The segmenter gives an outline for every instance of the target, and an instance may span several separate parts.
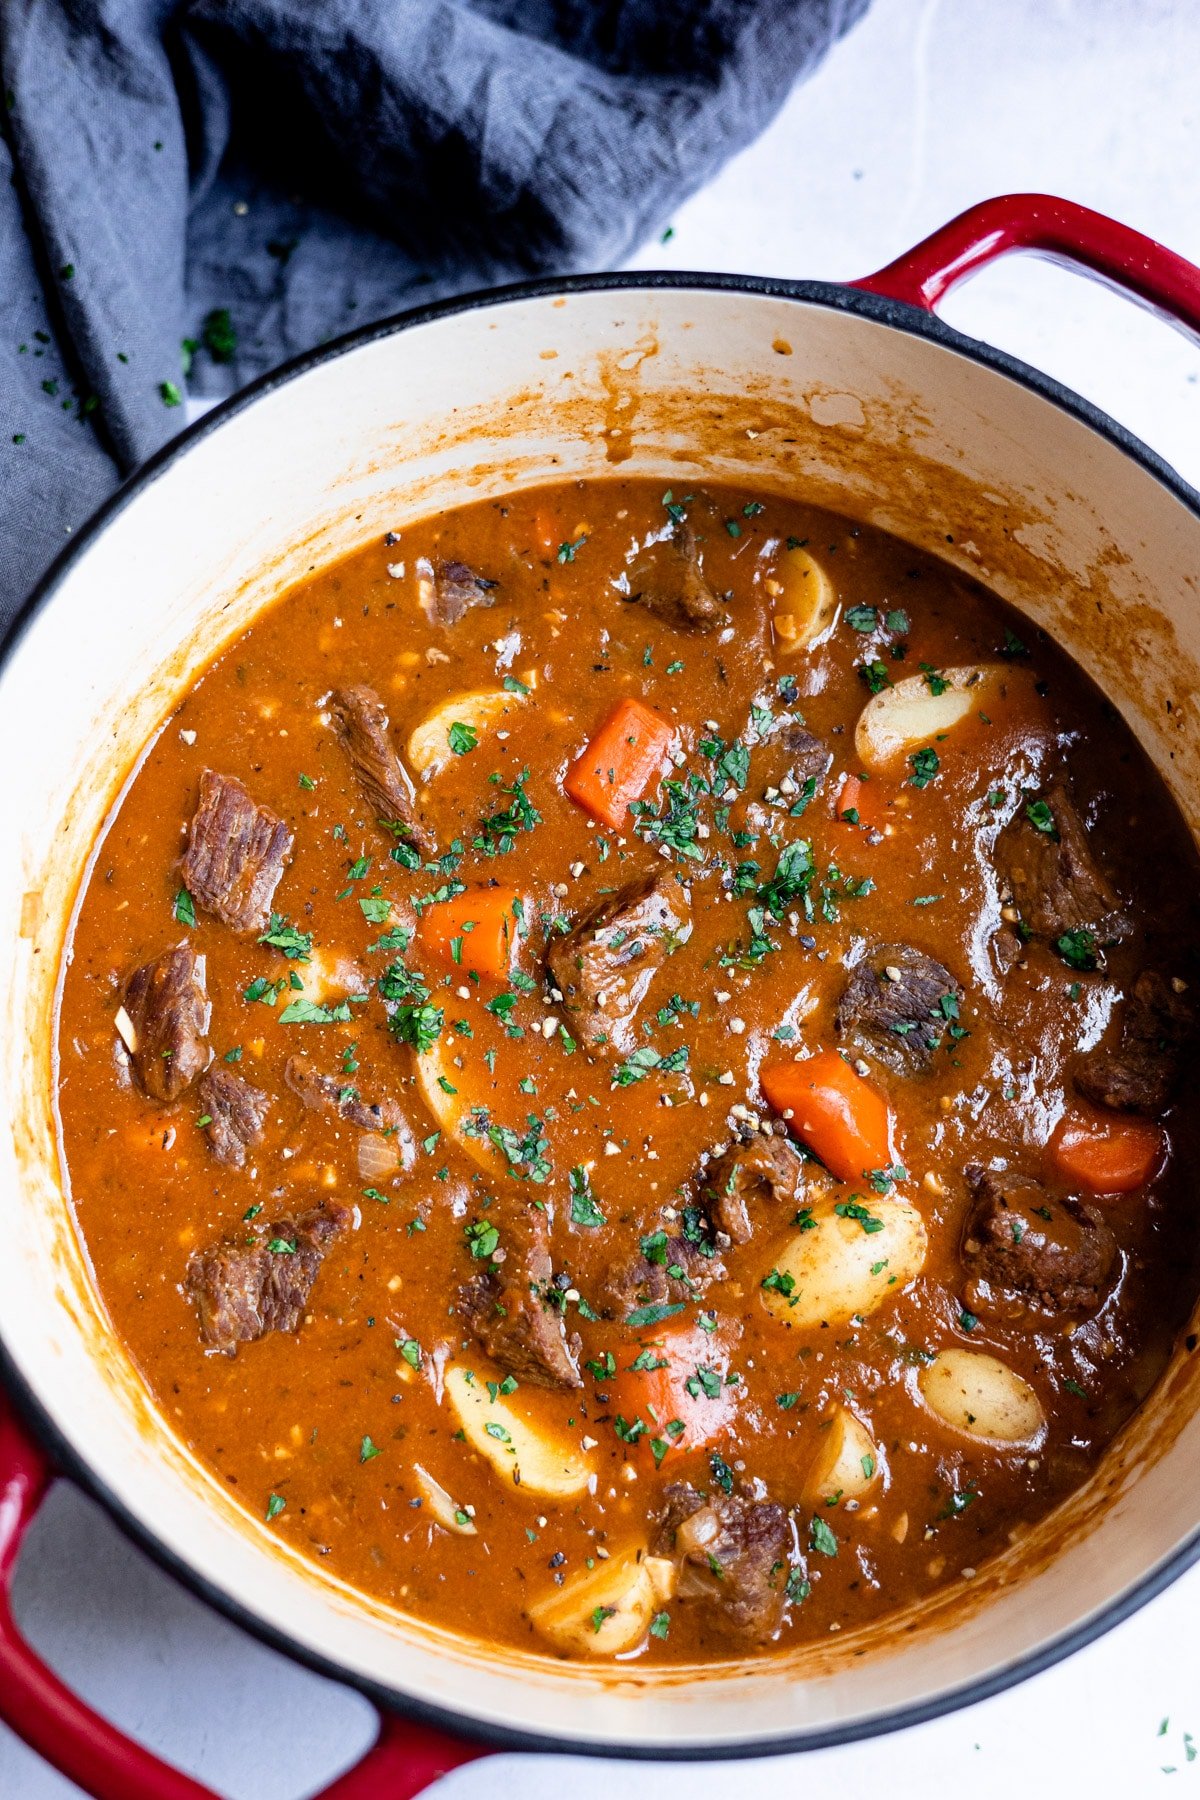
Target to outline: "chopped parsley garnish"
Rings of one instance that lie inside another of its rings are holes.
[[[626,1325],[635,1328],[643,1328],[655,1325],[670,1317],[674,1316],[684,1310],[684,1302],[676,1303],[653,1303],[633,1309],[627,1316],[625,1321]]]
[[[936,776],[940,767],[940,760],[936,751],[929,747],[925,747],[911,754],[908,760],[913,772],[909,779],[909,784],[918,789],[926,787]]]
[[[484,1220],[476,1220],[464,1226],[464,1234],[468,1247],[473,1258],[484,1260],[491,1258],[499,1245],[499,1232],[493,1224]]]
[[[834,1207],[836,1216],[857,1222],[866,1234],[871,1235],[884,1230],[884,1221],[871,1214],[857,1196],[851,1196],[849,1200],[837,1202]]]
[[[501,792],[509,797],[511,804],[481,820],[478,834],[472,841],[474,848],[489,856],[508,853],[513,849],[517,833],[532,830],[541,823],[541,817],[526,792],[529,770],[524,768],[510,787],[501,786]]]
[[[1098,958],[1095,936],[1088,928],[1080,927],[1063,933],[1055,940],[1054,947],[1057,953],[1070,968],[1085,972],[1096,970]]]
[[[571,1169],[569,1176],[570,1192],[570,1218],[572,1223],[589,1228],[601,1227],[606,1223],[606,1217],[597,1205],[591,1189],[588,1171],[580,1165]]]
[[[449,725],[447,736],[449,748],[454,755],[465,755],[475,750],[478,746],[478,735],[473,726],[466,722],[455,721]]]
[[[305,999],[299,999],[289,1003],[280,1015],[280,1023],[327,1024],[349,1022],[353,1016],[348,1002],[343,1001],[331,1006],[327,1006]]]
[[[176,894],[173,904],[173,910],[175,919],[186,927],[190,928],[195,926],[196,922],[194,903],[192,897],[186,888],[181,888]]]
[[[306,962],[310,960],[312,945],[312,934],[303,932],[291,924],[286,916],[272,911],[267,929],[258,939],[259,943],[280,949],[288,959]]]
[[[872,695],[876,694],[893,685],[887,666],[882,660],[875,659],[858,666],[858,673]]]
[[[809,1547],[812,1551],[828,1557],[836,1557],[838,1553],[838,1540],[826,1520],[819,1515],[813,1515],[810,1521],[810,1532]]]

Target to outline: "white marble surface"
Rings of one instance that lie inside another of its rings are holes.
[[[868,272],[978,197],[1036,188],[1077,198],[1132,223],[1200,262],[1200,7],[1187,0],[882,0],[761,141],[678,214],[670,242],[647,247],[636,262],[842,279]],[[97,1706],[231,1800],[302,1800],[352,1759],[371,1734],[366,1704],[254,1644],[172,1585],[118,1537],[104,1517],[70,1490],[60,1490],[39,1522],[18,1572],[18,1614],[34,1642]],[[780,1761],[769,1772],[789,1789],[834,1787],[851,1800],[882,1790],[895,1800],[939,1790],[985,1800],[1086,1790],[1097,1800],[1200,1787],[1200,1762],[1189,1762],[1185,1732],[1200,1734],[1200,1664],[1192,1608],[1200,1605],[1199,1570],[1093,1647],[1017,1690],[941,1721],[883,1740]],[[1037,263],[1009,261],[956,296],[945,311],[950,322],[1013,351],[1100,403],[1200,485],[1200,352],[1156,321],[1076,277]],[[567,1779],[577,1800],[603,1800],[615,1771],[601,1762],[507,1759],[450,1777],[444,1800],[480,1800],[519,1777],[526,1800],[549,1800]],[[755,1763],[698,1767],[630,1765],[618,1774],[629,1800],[752,1800],[768,1769]],[[65,1800],[76,1793],[0,1728],[0,1795],[5,1800]]]

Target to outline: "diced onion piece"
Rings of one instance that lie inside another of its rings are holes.
[[[136,1054],[138,1049],[138,1035],[131,1019],[123,1005],[116,1012],[114,1020],[115,1027],[124,1044],[131,1055]]]
[[[368,1184],[375,1183],[397,1172],[401,1165],[400,1149],[397,1135],[385,1136],[378,1132],[368,1131],[360,1135],[357,1147],[357,1167],[360,1178]]]
[[[797,547],[785,552],[779,561],[776,578],[782,591],[774,599],[773,625],[779,648],[791,652],[811,647],[834,623],[838,602],[838,595],[828,574],[803,548]]]
[[[568,1577],[566,1584],[530,1606],[528,1615],[538,1631],[564,1652],[591,1657],[613,1655],[635,1648],[647,1634],[654,1615],[675,1592],[677,1572],[673,1561],[640,1553],[629,1553],[598,1564],[597,1568],[577,1578]]]
[[[423,1496],[436,1520],[449,1531],[465,1536],[477,1536],[476,1526],[469,1516],[451,1497],[444,1487],[419,1463],[414,1463],[413,1470]]]
[[[837,1406],[831,1424],[820,1429],[820,1445],[805,1482],[804,1495],[806,1503],[815,1505],[836,1498],[840,1500],[861,1498],[874,1484],[880,1475],[880,1454],[869,1432],[856,1415],[843,1406]]]
[[[503,689],[468,692],[439,704],[415,727],[408,740],[408,759],[414,770],[427,779],[454,757],[450,739],[452,726],[458,724],[470,727],[477,737],[498,726],[505,717],[523,703],[524,696]]]
[[[919,1373],[918,1386],[925,1404],[946,1426],[967,1436],[992,1443],[1028,1445],[1040,1437],[1046,1422],[1041,1404],[1031,1385],[1004,1363],[985,1353],[949,1348]]]
[[[502,1396],[491,1397],[484,1377],[457,1366],[447,1369],[443,1389],[468,1443],[486,1459],[501,1479],[536,1497],[570,1498],[586,1490],[592,1478],[592,1468],[574,1444],[540,1422],[534,1423],[520,1413]]]
[[[808,1211],[806,1225],[786,1242],[764,1274],[766,1283],[760,1291],[767,1309],[781,1322],[801,1329],[841,1323],[856,1315],[865,1317],[883,1302],[898,1296],[924,1265],[927,1241],[923,1218],[908,1202],[869,1195],[837,1201],[832,1197],[816,1201]],[[851,1210],[841,1215],[834,1210],[838,1203]]]
[[[941,669],[931,679],[924,674],[910,676],[872,696],[860,715],[855,730],[855,751],[864,768],[877,773],[895,772],[915,749],[933,743],[984,705],[1004,672],[1000,664],[980,664]]]

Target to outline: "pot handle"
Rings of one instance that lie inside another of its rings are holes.
[[[882,269],[848,285],[933,312],[947,292],[1000,257],[1014,251],[1030,251],[1060,264],[1074,267],[1140,303],[1200,344],[1200,269],[1158,242],[1078,203],[1041,194],[1019,194],[990,198],[970,208]]]
[[[10,1401],[0,1389],[0,1718],[55,1768],[96,1800],[220,1800],[212,1790],[170,1766],[115,1727],[70,1690],[19,1634],[11,1608],[11,1584],[22,1540],[49,1488],[55,1473],[48,1459],[17,1418]],[[378,1738],[359,1763],[328,1786],[315,1800],[411,1800],[441,1775],[486,1752],[482,1748],[425,1725],[381,1714]]]

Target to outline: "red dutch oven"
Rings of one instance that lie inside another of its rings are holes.
[[[866,1640],[661,1680],[631,1667],[600,1673],[485,1646],[387,1613],[288,1555],[201,1470],[154,1409],[98,1307],[63,1192],[50,1104],[56,975],[80,868],[133,758],[207,660],[308,567],[444,504],[572,475],[709,472],[804,496],[885,527],[980,577],[1061,640],[1135,727],[1194,829],[1200,824],[1200,595],[1200,498],[1119,426],[1036,371],[946,328],[933,313],[948,290],[1008,251],[1030,251],[1083,270],[1200,337],[1200,271],[1160,245],[1081,206],[1039,195],[980,203],[879,273],[847,286],[698,275],[613,275],[532,284],[409,314],[326,347],[260,382],[183,434],[120,492],[51,571],[11,632],[0,671],[0,765],[23,770],[0,811],[0,942],[7,946],[3,1078],[13,1140],[0,1162],[0,1548],[0,1718],[96,1800],[216,1800],[209,1790],[132,1742],[68,1689],[20,1636],[7,1598],[23,1535],[56,1475],[79,1482],[173,1573],[266,1641],[364,1691],[380,1708],[379,1738],[359,1765],[325,1790],[324,1800],[400,1800],[491,1746],[614,1755],[720,1757],[816,1747],[914,1723],[997,1691],[1088,1641],[1161,1589],[1200,1552],[1200,1414],[1191,1338],[1092,1481],[1019,1547],[979,1572],[969,1604],[939,1605]],[[31,757],[31,719],[54,690],[57,741]]]

